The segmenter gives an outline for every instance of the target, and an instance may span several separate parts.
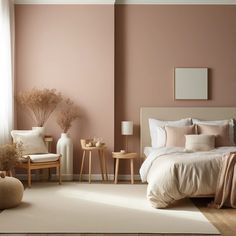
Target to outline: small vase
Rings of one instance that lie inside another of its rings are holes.
[[[61,172],[63,180],[73,180],[73,145],[72,141],[70,137],[68,137],[67,133],[62,133],[60,138],[57,143],[57,153],[62,155],[61,160]]]
[[[45,134],[45,127],[32,127],[32,130],[34,130],[38,132],[39,132],[40,135],[44,136]]]

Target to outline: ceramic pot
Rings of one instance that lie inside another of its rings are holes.
[[[71,139],[68,135],[67,133],[62,133],[60,138],[57,143],[57,153],[62,155],[61,160],[61,169],[62,179],[65,180],[73,180],[73,144]]]

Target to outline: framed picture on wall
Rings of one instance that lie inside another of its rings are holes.
[[[208,68],[175,68],[174,71],[174,96],[175,100],[207,100],[208,98]]]

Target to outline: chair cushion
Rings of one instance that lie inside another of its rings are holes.
[[[27,131],[23,131],[23,132],[19,130],[19,132],[18,132],[15,130],[11,132],[11,133],[14,142],[21,142],[23,146],[23,155],[32,154],[48,153],[48,151],[46,145],[43,140],[42,136],[36,131],[31,131],[30,129],[27,133]]]
[[[46,162],[50,162],[57,161],[59,159],[60,155],[61,154],[47,153],[45,154],[40,154],[26,155],[23,157],[30,157],[31,162],[35,163]]]
[[[18,134],[29,134],[34,133],[32,134],[36,133],[40,133],[36,130],[12,130],[11,133],[12,139],[13,137],[13,142],[15,142],[15,140]]]

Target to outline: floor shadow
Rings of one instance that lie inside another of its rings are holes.
[[[25,209],[31,207],[32,205],[32,204],[28,202],[24,202],[24,201],[18,206],[16,207],[20,209]]]

